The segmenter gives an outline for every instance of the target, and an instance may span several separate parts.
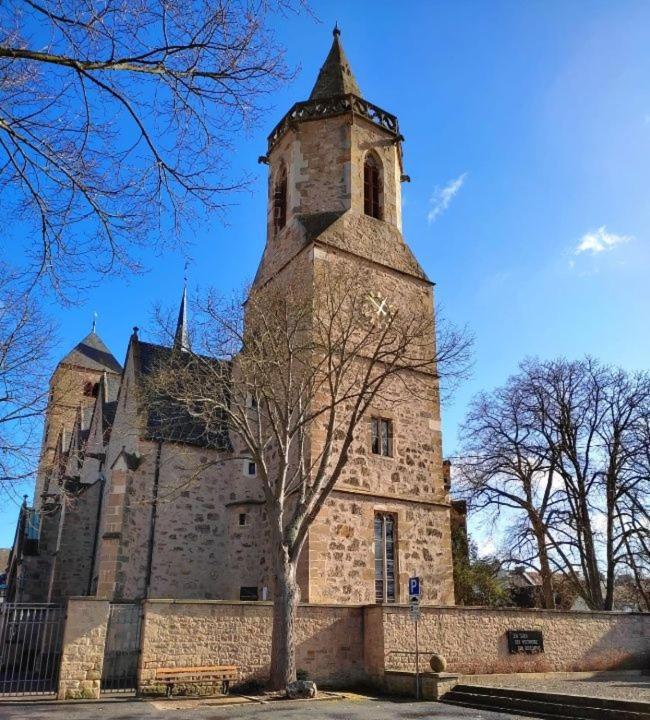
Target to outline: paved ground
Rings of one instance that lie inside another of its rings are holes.
[[[71,703],[38,703],[23,701],[9,704],[5,701],[0,701],[0,720],[231,720],[450,720],[524,720],[518,716],[452,707],[437,703],[412,703],[359,697],[354,699],[318,701],[309,703],[284,701],[262,705],[255,703],[232,706],[211,706],[190,701],[148,702],[126,701]]]
[[[482,676],[472,677],[471,683],[507,688],[520,689],[543,692],[551,692],[603,698],[609,698],[650,702],[650,676],[644,676],[637,672],[604,672],[600,673],[568,673],[546,674]]]

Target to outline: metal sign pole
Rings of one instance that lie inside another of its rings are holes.
[[[415,652],[416,674],[416,700],[419,701],[420,697],[420,687],[419,664],[419,655],[418,632],[418,626],[419,622],[416,617],[415,624]]]

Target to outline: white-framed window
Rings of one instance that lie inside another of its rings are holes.
[[[246,458],[243,462],[243,474],[249,477],[255,477],[257,474],[257,467],[255,461]]]

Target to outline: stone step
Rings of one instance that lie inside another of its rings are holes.
[[[516,713],[517,716],[534,718],[532,720],[576,720],[576,715],[544,715],[537,712],[531,712],[519,709],[515,710],[511,707],[502,707],[498,705],[488,704],[483,704],[479,702],[474,702],[468,703],[460,701],[452,701],[442,698],[440,702],[459,707],[463,707],[472,709],[488,711],[492,713],[512,714]],[[503,702],[507,702],[506,698]]]
[[[650,720],[650,704],[641,702],[579,696],[476,685],[456,685],[454,689],[441,698],[442,702],[472,708],[514,713],[530,717],[560,719],[569,718],[576,720]]]
[[[526,698],[543,697],[545,701],[576,706],[584,705],[590,707],[620,709],[644,713],[650,713],[650,702],[628,700],[561,693],[538,690],[481,685],[457,684],[452,690],[463,692],[470,692],[474,694],[480,694]]]

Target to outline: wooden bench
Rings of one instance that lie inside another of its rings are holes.
[[[157,668],[155,676],[156,680],[166,684],[167,688],[167,696],[171,695],[174,685],[183,682],[221,682],[222,693],[227,694],[230,686],[230,682],[237,679],[237,667],[230,665],[217,665],[213,666],[180,667],[170,668]]]

